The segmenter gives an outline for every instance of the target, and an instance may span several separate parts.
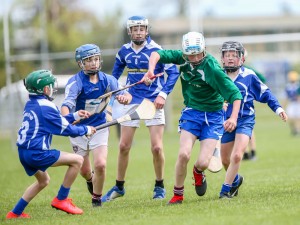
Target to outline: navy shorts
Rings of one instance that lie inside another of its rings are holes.
[[[206,112],[193,109],[189,108],[185,108],[182,112],[181,119],[180,117],[179,124],[179,130],[183,129],[193,134],[194,135],[201,141],[205,139],[214,139],[219,140],[222,135],[224,131],[223,125],[224,119],[224,117],[223,110],[212,112]]]
[[[44,172],[58,160],[60,156],[60,151],[56,150],[57,149],[47,150],[34,150],[22,149],[18,149],[20,161],[29,177],[30,176],[34,175],[38,170],[40,170]]]
[[[251,138],[255,123],[255,117],[253,116],[248,116],[246,117],[238,118],[237,125],[236,129],[230,133],[225,131],[222,137],[221,142],[222,143],[226,143],[234,141],[236,133],[244,134],[250,137]]]

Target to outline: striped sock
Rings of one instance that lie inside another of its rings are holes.
[[[184,186],[180,187],[177,187],[175,185],[173,190],[175,197],[176,195],[179,196],[183,196],[184,192]]]

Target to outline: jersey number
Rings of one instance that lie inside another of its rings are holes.
[[[18,144],[21,144],[25,142],[26,138],[26,134],[29,128],[29,123],[28,121],[25,121],[22,123],[22,127],[20,129],[17,141]]]

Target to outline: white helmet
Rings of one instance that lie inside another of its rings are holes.
[[[205,51],[205,42],[204,38],[202,34],[198,32],[190,32],[184,35],[183,34],[182,44],[183,54],[186,55],[194,55],[199,54]]]
[[[142,16],[133,16],[129,18],[128,17],[127,24],[127,29],[129,29],[134,26],[144,26],[148,27],[148,19]]]
[[[128,17],[127,24],[127,31],[130,38],[136,45],[140,45],[144,43],[147,37],[148,33],[148,19],[142,16],[133,16],[129,18]],[[137,40],[132,37],[131,28],[131,27],[135,27],[133,26],[145,26],[147,34],[145,38],[143,39],[137,39]]]

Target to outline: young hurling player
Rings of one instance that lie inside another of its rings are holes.
[[[165,198],[164,177],[164,172],[165,158],[163,150],[163,135],[165,122],[164,107],[168,94],[171,92],[178,78],[179,74],[175,65],[158,63],[154,70],[154,74],[166,72],[168,76],[165,82],[164,76],[156,78],[150,86],[143,84],[137,85],[129,89],[129,93],[133,96],[132,102],[128,106],[121,107],[124,114],[138,104],[145,98],[149,99],[154,102],[157,110],[154,119],[146,120],[145,124],[149,129],[151,145],[151,150],[153,157],[153,164],[156,177],[154,188],[153,199],[160,199]],[[148,19],[141,16],[132,16],[127,21],[127,32],[132,42],[123,45],[117,54],[112,74],[118,80],[127,66],[127,85],[140,81],[148,69],[148,61],[151,53],[162,48],[152,40],[149,35],[149,28]],[[121,123],[121,134],[119,146],[118,165],[116,181],[116,185],[110,189],[102,199],[103,202],[112,200],[125,194],[125,190],[124,185],[126,172],[129,161],[129,155],[136,129],[139,127],[140,121],[130,121]]]
[[[262,83],[253,71],[242,66],[243,62],[243,47],[241,43],[233,41],[227,41],[229,42],[224,42],[221,48],[221,58],[225,71],[229,77],[239,89],[243,97],[238,115],[237,127],[231,132],[226,131],[223,135],[221,141],[221,154],[222,162],[226,171],[225,180],[219,196],[221,198],[231,198],[238,194],[238,190],[243,181],[243,177],[238,174],[238,172],[243,155],[246,149],[254,127],[255,121],[255,114],[253,101],[255,100],[262,103],[267,103],[270,108],[284,121],[287,121],[288,117],[276,98],[265,84]],[[229,104],[226,111],[226,118],[229,118],[232,112],[234,105]]]
[[[236,128],[238,111],[240,106],[240,101],[242,97],[238,89],[223,71],[216,59],[205,51],[205,41],[203,35],[197,32],[190,32],[183,35],[182,46],[182,50],[161,50],[152,53],[149,62],[149,69],[143,80],[147,81],[154,73],[154,69],[157,63],[172,63],[180,65],[180,77],[185,107],[182,111],[181,117],[179,121],[180,137],[180,146],[175,171],[175,176],[174,195],[168,204],[175,204],[182,203],[184,192],[184,182],[187,172],[187,165],[190,159],[192,149],[197,138],[200,142],[201,150],[194,165],[193,171],[196,192],[199,196],[203,196],[206,192],[207,186],[206,178],[204,172],[207,168],[217,143],[223,132],[223,125],[226,131],[230,132]],[[233,105],[233,111],[229,118],[224,122],[223,117],[223,105],[224,99]]]
[[[31,73],[25,78],[24,82],[25,86],[29,93],[29,101],[26,103],[23,114],[23,121],[18,133],[17,143],[20,162],[23,166],[28,176],[35,176],[37,181],[28,187],[21,198],[12,210],[6,215],[6,219],[23,218],[30,218],[29,215],[23,212],[28,203],[42,190],[49,184],[50,178],[46,170],[50,167],[65,166],[69,166],[62,184],[57,195],[51,203],[52,207],[66,212],[70,214],[82,214],[83,210],[77,207],[68,196],[70,191],[71,186],[76,178],[81,166],[83,162],[83,158],[78,155],[64,152],[54,149],[50,149],[53,134],[57,135],[73,137],[92,134],[96,131],[94,127],[82,125],[77,127],[68,123],[78,119],[88,117],[90,114],[82,109],[75,113],[67,115],[63,117],[56,106],[51,102],[54,84],[56,80],[51,71],[45,70],[39,70]]]
[[[77,74],[70,78],[66,86],[65,93],[65,98],[61,110],[63,115],[81,109],[85,109],[92,112],[96,110],[100,103],[100,101],[96,99],[107,92],[119,89],[118,81],[112,76],[104,73],[100,71],[102,62],[100,49],[97,45],[91,44],[86,44],[77,48],[75,54],[75,59],[81,69]],[[107,150],[109,128],[104,128],[106,129],[99,130],[90,138],[85,137],[69,138],[73,147],[74,152],[84,157],[84,161],[80,171],[81,175],[86,179],[89,191],[92,195],[92,204],[94,207],[101,206],[101,198],[106,172]],[[105,112],[98,113],[97,112],[89,118],[81,121],[79,125],[83,124],[88,125],[97,126],[106,122]],[[122,104],[128,104],[131,100],[131,95],[124,91],[122,91],[117,93],[116,99]],[[93,155],[94,172],[92,172],[92,167],[89,158],[90,151]]]

